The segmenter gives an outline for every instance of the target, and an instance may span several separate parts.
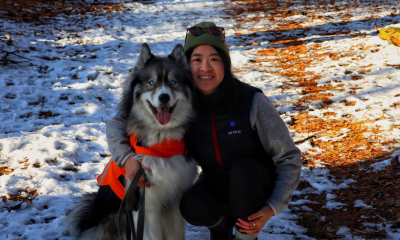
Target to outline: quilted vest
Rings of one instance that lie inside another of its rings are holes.
[[[276,169],[272,159],[265,151],[263,147],[256,131],[252,129],[250,122],[250,110],[252,105],[254,94],[263,91],[242,82],[240,87],[243,89],[243,94],[236,108],[228,113],[222,113],[213,109],[213,100],[207,99],[203,99],[200,103],[202,106],[207,105],[209,112],[198,113],[195,123],[191,124],[187,136],[189,153],[201,166],[203,170],[217,170],[224,169],[229,170],[235,161],[240,161],[247,158],[255,158],[270,169]]]

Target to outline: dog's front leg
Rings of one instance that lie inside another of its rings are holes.
[[[185,238],[185,222],[180,212],[179,205],[179,201],[177,201],[170,207],[172,208],[166,209],[164,208],[162,211],[162,215],[163,219],[162,222],[162,226],[164,233],[164,239],[167,240],[184,240]]]
[[[154,190],[150,188],[146,188],[145,199],[144,229],[143,240],[162,240],[161,216],[161,207],[160,203],[159,198]],[[137,234],[138,215],[138,211],[132,212],[134,221],[135,231]],[[128,189],[131,183],[130,179],[126,178],[126,189]],[[141,187],[141,192],[143,189]]]
[[[144,227],[144,233],[143,240],[163,240],[162,235],[161,220],[162,222],[161,215],[161,206],[159,202],[155,197],[152,189],[146,188],[145,204]],[[133,212],[133,215],[135,223],[136,232],[137,232],[138,212]]]

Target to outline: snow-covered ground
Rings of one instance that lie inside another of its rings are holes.
[[[97,190],[96,178],[110,158],[105,135],[105,124],[115,114],[122,82],[135,62],[142,43],[147,42],[155,55],[167,55],[177,43],[183,44],[187,27],[202,21],[211,21],[226,28],[226,38],[230,46],[234,69],[248,69],[237,74],[244,81],[259,87],[279,106],[277,110],[286,112],[283,118],[290,116],[290,105],[301,97],[299,93],[282,93],[277,89],[285,79],[263,73],[249,64],[257,55],[257,48],[242,46],[241,40],[235,33],[236,20],[226,16],[224,1],[164,0],[164,1],[124,3],[124,11],[97,15],[73,15],[51,19],[45,26],[0,19],[0,35],[9,34],[13,40],[12,47],[0,42],[2,48],[10,52],[18,50],[18,55],[9,55],[19,64],[11,63],[0,67],[0,167],[5,167],[6,174],[0,175],[0,239],[73,239],[66,234],[64,223],[66,215],[73,205],[74,197]],[[378,123],[384,128],[393,130],[386,133],[388,137],[400,136],[400,129],[391,127],[399,123],[400,107],[389,107],[396,100],[392,97],[400,93],[400,71],[393,68],[372,67],[373,74],[365,76],[363,88],[368,100],[358,101],[354,107],[336,108],[338,117],[350,113],[362,118],[364,113],[379,117],[384,109],[388,118]],[[258,239],[311,239],[304,234],[308,230],[296,224],[297,215],[287,209],[271,219],[260,234]],[[330,192],[334,190],[348,187],[354,180],[350,179],[338,184],[328,178],[329,170],[323,168],[311,170],[305,166],[301,177],[310,183],[313,189],[303,189],[312,193],[328,193],[326,208],[336,208],[342,206]],[[365,57],[360,64],[365,65],[379,61],[389,64],[399,64],[400,49],[383,41],[375,35],[366,40],[366,45],[383,45],[378,54]],[[192,226],[187,224],[186,239],[193,240],[208,239],[208,229]],[[324,72],[324,79],[330,79],[338,73],[331,66],[338,63],[328,59],[322,64],[307,70]],[[328,44],[341,46],[345,48],[361,43],[359,39],[333,39]],[[353,238],[344,227],[338,233],[349,239]],[[374,171],[379,171],[391,162],[374,165]],[[344,93],[334,98],[355,100]],[[392,239],[400,239],[400,233],[388,233]],[[304,151],[311,147],[306,142],[298,146]],[[371,207],[360,200],[354,204],[360,207]],[[301,207],[305,202],[300,200],[291,204]],[[324,111],[316,109],[312,114],[321,115]],[[350,82],[344,88],[359,87]],[[294,139],[304,137],[293,131]],[[16,201],[9,200],[14,196],[22,196]],[[356,109],[370,109],[366,113]],[[400,155],[398,150],[394,155]]]

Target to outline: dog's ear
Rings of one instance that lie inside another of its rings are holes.
[[[146,63],[154,57],[149,48],[148,44],[144,43],[143,42],[140,52],[139,56],[135,65],[132,72],[127,77],[123,84],[123,89],[121,99],[119,106],[119,111],[121,112],[124,119],[127,119],[131,114],[132,107],[135,101],[141,95],[134,92],[135,85],[139,83],[138,72],[144,68]]]
[[[143,43],[140,52],[140,54],[137,61],[135,66],[135,70],[141,69],[144,68],[145,65],[153,56],[148,45],[149,44]]]
[[[168,54],[168,58],[172,59],[176,61],[181,64],[181,66],[185,68],[189,68],[189,66],[188,62],[186,58],[185,52],[183,47],[181,44],[177,44],[173,50],[169,56]]]

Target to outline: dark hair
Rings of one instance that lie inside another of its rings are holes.
[[[218,53],[224,66],[224,78],[217,88],[215,92],[218,96],[219,100],[217,104],[212,107],[219,112],[227,112],[233,110],[238,104],[238,102],[242,96],[243,89],[239,87],[240,82],[234,75],[231,70],[231,60],[220,48],[214,47]],[[189,49],[191,50],[186,51],[186,56],[190,64],[190,59],[194,49]],[[201,98],[204,96],[200,91],[200,90],[196,88],[196,93],[197,99]],[[199,105],[195,104],[194,108],[198,111],[202,109],[198,109]]]

